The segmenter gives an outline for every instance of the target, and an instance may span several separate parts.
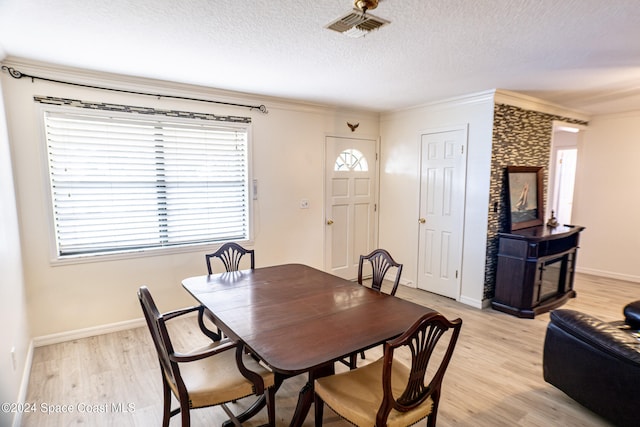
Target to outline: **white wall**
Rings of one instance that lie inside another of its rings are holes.
[[[640,110],[631,113],[592,117],[579,145],[572,221],[577,224],[587,227],[581,235],[581,242],[578,257],[578,271],[626,280],[640,282],[640,228],[637,223],[640,216],[640,191],[637,187],[640,183]],[[638,295],[629,297],[638,299]]]
[[[494,95],[489,92],[384,114],[347,111],[188,86],[50,67],[38,64],[13,62],[15,68],[35,75],[136,90],[209,98],[253,104],[266,103],[270,114],[197,102],[151,98],[23,79],[18,81],[2,72],[0,76],[6,111],[16,196],[14,201],[6,140],[0,121],[2,206],[0,228],[3,235],[1,319],[19,326],[0,332],[0,370],[4,388],[15,392],[17,385],[4,386],[15,374],[5,375],[11,346],[16,346],[19,372],[23,370],[29,337],[37,337],[141,318],[135,292],[142,283],[150,286],[164,310],[194,303],[179,284],[182,278],[203,273],[206,248],[185,252],[79,264],[51,265],[50,254],[47,182],[39,117],[33,95],[40,95],[224,114],[248,115],[252,116],[254,178],[259,181],[259,199],[255,205],[255,245],[257,266],[286,262],[301,262],[323,268],[323,152],[325,135],[353,136],[345,122],[360,122],[356,136],[374,137],[381,134],[379,243],[405,264],[403,278],[415,284],[417,274],[419,167],[419,141],[422,132],[449,126],[469,125],[464,251],[460,301],[480,307],[484,302],[484,277]],[[636,260],[640,241],[634,220],[639,208],[634,184],[639,182],[640,113],[594,118],[587,129],[580,154],[574,208],[574,223],[587,226],[577,263],[581,271],[640,280],[640,267]],[[310,200],[310,209],[298,209],[301,197]]]
[[[0,101],[0,326],[0,385],[0,402],[13,403],[22,401],[25,387],[21,383],[22,379],[28,377],[22,373],[28,371],[30,338],[22,268],[21,247],[18,224],[9,144],[4,107]],[[0,425],[5,426],[12,425],[14,413],[0,411]],[[10,352],[15,349],[15,366]],[[0,100],[2,99],[3,85],[0,81]]]
[[[431,130],[451,126],[468,125],[467,170],[464,229],[463,265],[461,276],[461,301],[479,308],[483,303],[490,172],[494,101],[492,93],[484,93],[381,115],[381,161],[380,222],[379,238],[380,246],[390,251],[396,260],[404,263],[403,282],[409,280],[415,285],[417,278],[418,224],[419,208],[419,179],[420,135]]]
[[[161,309],[167,310],[195,303],[180,286],[181,278],[206,273],[204,255],[211,247],[184,252],[98,262],[58,265],[51,265],[46,167],[37,105],[33,100],[33,95],[54,96],[85,100],[220,114],[249,115],[252,119],[254,177],[259,183],[259,198],[255,206],[255,245],[257,266],[289,262],[302,262],[318,268],[323,268],[323,161],[324,139],[327,134],[342,135],[350,133],[345,122],[359,122],[358,134],[379,135],[378,114],[363,112],[349,112],[276,100],[262,99],[203,88],[47,67],[31,63],[13,63],[14,68],[33,75],[120,88],[254,104],[265,104],[269,111],[267,115],[254,111],[205,103],[164,99],[81,88],[29,79],[14,80],[3,72],[4,99],[7,111],[22,242],[26,293],[33,338],[142,318],[135,290],[144,283],[150,287]],[[302,210],[298,207],[301,197],[310,200],[310,208]]]

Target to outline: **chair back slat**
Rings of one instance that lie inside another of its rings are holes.
[[[372,280],[372,288],[380,291],[384,278],[391,265],[386,257],[385,257],[380,253],[376,253],[370,260],[373,269]]]
[[[410,349],[412,357],[411,361],[412,363],[411,375],[403,393],[397,400],[399,405],[410,406],[423,401],[428,393],[430,386],[425,385],[424,381],[433,351],[436,347],[437,343],[446,330],[437,325],[433,324],[424,329],[419,329],[411,339],[407,341],[405,345]]]
[[[242,257],[248,253],[250,257],[251,269],[255,269],[254,250],[246,249],[234,242],[229,242],[224,244],[214,253],[205,255],[209,275],[214,273],[211,264],[211,258],[219,258],[225,267],[226,272],[238,271]]]

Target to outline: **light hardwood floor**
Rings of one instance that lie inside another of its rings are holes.
[[[542,349],[549,313],[539,315],[534,319],[521,319],[489,309],[479,310],[433,294],[401,286],[397,296],[437,309],[449,318],[462,317],[464,324],[454,355],[444,380],[438,418],[438,426],[517,426],[562,427],[607,426],[611,425],[562,393],[542,379]],[[160,371],[147,328],[138,328],[42,347],[35,349],[27,399],[36,406],[37,412],[23,414],[23,426],[66,426],[80,424],[91,426],[161,426],[162,399]],[[592,314],[606,321],[620,320],[624,304],[640,298],[640,284],[578,274],[575,285],[578,296],[563,306]],[[286,381],[277,394],[277,425],[287,426],[295,406],[297,395],[305,380],[301,375]],[[220,425],[227,417],[219,407],[191,411],[193,426]],[[325,409],[325,425],[335,427],[351,425],[336,416],[330,409]],[[182,346],[199,342],[199,336],[182,334],[179,339]],[[265,410],[245,425],[256,426],[266,422]],[[238,413],[251,402],[245,399],[229,406]],[[381,356],[379,348],[366,352],[368,362]],[[62,411],[66,404],[74,413],[44,413],[50,405],[54,411]],[[304,425],[313,426],[313,407]],[[180,425],[179,417],[173,417],[171,427]],[[175,333],[180,334],[182,329],[178,323]]]

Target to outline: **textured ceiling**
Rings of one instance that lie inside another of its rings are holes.
[[[357,40],[323,28],[352,8],[352,0],[287,1],[283,0],[133,0],[0,0],[0,55],[55,64],[191,84],[318,103],[387,111],[496,88],[519,92],[591,114],[640,110],[640,2],[636,0],[382,0],[372,13],[392,23]]]

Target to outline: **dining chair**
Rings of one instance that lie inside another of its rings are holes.
[[[205,256],[208,272],[208,274],[213,274],[213,270],[211,264],[211,258],[219,258],[222,262],[225,268],[226,272],[238,271],[240,262],[243,256],[247,254],[250,256],[250,265],[251,269],[255,268],[254,250],[245,249],[240,245],[234,242],[227,242],[220,247],[215,253],[207,254]]]
[[[402,271],[403,265],[395,261],[388,251],[384,249],[377,249],[366,255],[361,255],[359,259],[358,274],[357,282],[363,286],[363,273],[365,261],[369,261],[371,265],[372,269],[371,288],[382,293],[382,287],[386,274],[392,267],[396,267],[396,274],[389,294],[395,296],[399,283]],[[357,353],[349,355],[347,359],[340,360],[340,362],[346,365],[351,369],[355,369],[357,365]],[[361,350],[360,355],[362,359],[365,359],[365,352]]]
[[[244,344],[234,342],[226,338],[188,352],[179,352],[174,349],[167,326],[167,322],[180,316],[197,311],[199,319],[204,315],[202,306],[188,308],[160,314],[149,290],[145,285],[138,289],[138,297],[158,355],[163,380],[163,426],[168,427],[170,418],[181,412],[182,426],[190,426],[190,409],[194,409],[220,405],[230,418],[232,423],[237,426],[241,425],[237,418],[225,404],[253,395],[265,395],[268,414],[269,426],[275,426],[275,397],[274,374],[248,355],[244,348]],[[178,399],[179,407],[171,411],[171,392]],[[199,322],[201,329],[205,326]]]
[[[391,267],[397,267],[395,278],[393,282],[392,288],[389,293],[391,295],[395,295],[398,287],[402,271],[403,265],[395,261],[388,251],[384,249],[376,249],[367,255],[361,255],[359,260],[358,273],[358,283],[363,285],[363,278],[364,262],[369,261],[372,268],[371,288],[380,292],[382,291],[383,282],[387,273]]]
[[[211,263],[211,258],[216,258],[220,259],[225,268],[226,272],[238,271],[242,257],[247,254],[250,256],[250,266],[252,270],[255,269],[255,263],[254,250],[249,250],[234,242],[226,242],[218,250],[213,253],[204,255],[209,275],[213,274],[213,269]],[[207,318],[213,322],[215,322],[214,317],[209,311],[205,309],[205,314]],[[223,334],[220,328],[218,327],[218,333],[221,337]]]
[[[443,379],[445,372],[450,361],[459,335],[462,323],[460,318],[450,321],[436,311],[424,315],[419,319],[402,335],[384,344],[384,356],[377,361],[352,370],[315,380],[315,427],[322,426],[324,402],[342,418],[357,426],[408,426],[426,418],[428,427],[435,427]],[[409,366],[403,363],[401,356],[411,357]],[[428,369],[430,362],[435,363],[435,367]]]

